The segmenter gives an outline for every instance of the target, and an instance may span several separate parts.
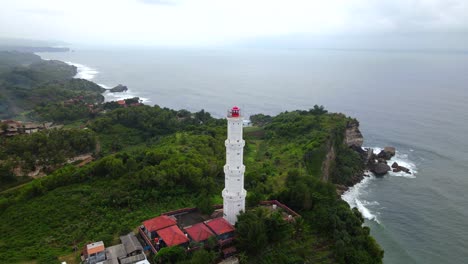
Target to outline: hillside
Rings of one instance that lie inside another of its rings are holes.
[[[225,162],[224,140],[226,136],[225,120],[213,119],[207,112],[190,113],[184,110],[178,111],[157,107],[142,106],[117,109],[90,120],[88,127],[101,143],[102,151],[98,160],[82,167],[68,165],[43,178],[37,179],[21,187],[0,194],[0,232],[7,235],[0,237],[0,262],[11,263],[29,261],[40,263],[54,263],[64,259],[74,261],[78,255],[72,251],[90,241],[103,240],[108,245],[117,242],[118,236],[136,228],[144,220],[166,211],[186,207],[220,203],[224,179],[222,167]],[[353,210],[337,196],[334,183],[344,184],[361,170],[363,163],[358,155],[348,148],[344,141],[347,124],[356,121],[341,114],[328,113],[321,106],[307,111],[284,112],[274,117],[263,116],[257,126],[245,129],[246,146],[245,151],[247,202],[250,208],[265,199],[277,199],[295,209],[303,216],[301,224],[293,229],[286,228],[280,241],[261,225],[272,221],[261,216],[247,216],[237,224],[251,226],[253,221],[260,224],[257,228],[238,228],[244,237],[265,237],[267,243],[249,243],[247,247],[244,241],[237,241],[243,261],[249,263],[307,263],[382,263],[383,252],[369,234],[369,228],[362,226],[363,220],[358,210]],[[324,166],[332,145],[337,157]],[[191,256],[187,256],[182,262],[189,263]],[[325,168],[330,176],[323,178]]]
[[[0,51],[0,119],[7,119],[15,117],[24,112],[33,110],[38,106],[45,106],[51,103],[57,103],[66,100],[82,96],[88,98],[90,102],[102,102],[104,99],[101,94],[105,89],[87,80],[73,79],[77,72],[76,66],[72,66],[60,61],[50,60],[43,60],[37,55],[30,53],[22,53],[16,52]],[[31,119],[23,115],[22,119]]]

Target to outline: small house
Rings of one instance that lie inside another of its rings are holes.
[[[86,264],[95,264],[103,261],[107,259],[106,258],[105,247],[103,241],[98,241],[100,242],[96,242],[86,245],[86,246],[84,250],[83,255]]]
[[[102,241],[91,243],[86,246],[83,252],[82,258],[85,264],[149,264],[141,244],[137,238],[132,232],[127,235],[120,237],[122,243],[117,245],[112,246],[105,248]]]
[[[160,238],[160,242],[162,246],[162,247],[167,246],[167,247],[176,246],[185,246],[188,244],[189,240],[187,236],[183,233],[177,225],[174,225],[157,231],[158,237]]]
[[[208,220],[204,222],[214,233],[217,237],[218,240],[222,241],[230,239],[234,237],[234,233],[235,229],[229,222],[222,217],[221,217],[213,219],[209,220]]]
[[[148,237],[149,239],[153,239],[157,238],[156,230],[157,231],[161,229],[169,227],[177,224],[176,219],[173,217],[165,215],[163,215],[144,221],[143,223],[143,227],[142,229]]]
[[[187,234],[188,234],[190,239],[198,243],[206,243],[206,242],[210,237],[214,237],[216,235],[203,223],[197,223],[197,224],[190,226],[185,227],[184,229]]]

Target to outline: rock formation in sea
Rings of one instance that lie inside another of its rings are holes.
[[[118,92],[124,92],[128,90],[127,86],[120,84],[119,84],[113,88],[109,89],[109,92],[113,93]]]
[[[407,168],[399,165],[398,163],[393,162],[390,167],[389,162],[396,154],[396,147],[387,146],[377,154],[372,148],[362,148],[364,139],[362,134],[359,129],[359,125],[358,121],[352,121],[347,124],[344,141],[347,146],[360,154],[365,165],[365,169],[371,172],[378,177],[386,175],[389,172],[405,172],[411,175],[411,171]],[[329,175],[329,167],[336,154],[333,144],[329,144],[327,155],[322,166],[322,180],[328,181]],[[360,182],[365,177],[365,170],[361,174],[353,176],[351,180],[351,184],[342,185],[338,184],[336,185],[337,193],[340,194],[344,193],[348,188],[348,187]]]
[[[375,163],[377,164],[373,164],[370,168],[370,171],[374,173],[374,175],[378,176],[382,176],[386,174],[391,170],[390,166],[387,165],[387,164],[379,162]]]
[[[386,174],[390,171],[397,172],[404,172],[411,175],[410,169],[402,166],[395,162],[392,163],[391,168],[388,164],[388,160],[395,156],[397,150],[393,147],[386,147],[377,154],[372,152],[367,162],[368,169],[373,172],[377,176],[382,176]]]
[[[409,174],[411,174],[410,169],[407,168],[403,166],[400,166],[398,163],[394,162],[391,167],[392,167],[392,171],[395,172],[401,172],[401,171],[405,172]]]
[[[379,159],[383,159],[388,160],[395,156],[396,150],[394,147],[385,147],[381,152],[377,154],[377,156]]]

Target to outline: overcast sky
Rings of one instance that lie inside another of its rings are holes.
[[[76,44],[101,44],[132,45],[144,43],[148,45],[215,45],[235,43],[239,41],[279,36],[302,35],[319,36],[354,35],[367,36],[387,34],[437,34],[441,33],[466,34],[468,30],[468,0],[295,0],[236,0],[230,1],[216,0],[25,0],[0,0],[0,37],[61,40]]]

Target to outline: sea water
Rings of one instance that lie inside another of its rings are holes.
[[[221,118],[228,107],[239,105],[247,115],[257,113],[274,114],[288,110],[312,108],[316,104],[325,106],[329,111],[342,112],[359,120],[366,147],[380,148],[389,145],[397,148],[397,155],[391,160],[411,169],[412,174],[394,173],[378,178],[371,174],[343,195],[343,199],[361,211],[372,234],[385,250],[384,263],[467,263],[468,257],[468,123],[468,52],[459,52],[351,50],[223,49],[199,50],[191,49],[147,49],[143,50],[121,49],[78,50],[74,52],[62,53],[41,53],[42,58],[57,59],[75,64],[79,71],[76,77],[89,79],[105,87],[112,87],[120,83],[128,86],[129,91],[117,94],[105,93],[108,100],[139,96],[148,103],[176,109],[184,108],[193,111],[203,109]]]

